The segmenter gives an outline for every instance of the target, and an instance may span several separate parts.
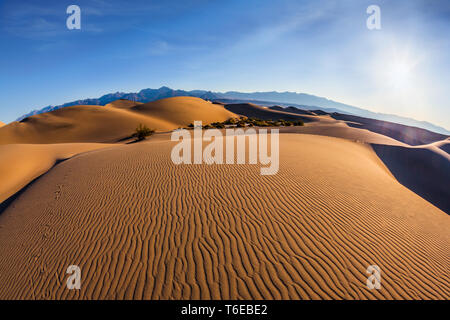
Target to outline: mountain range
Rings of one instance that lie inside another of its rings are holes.
[[[59,109],[64,107],[76,105],[104,105],[119,99],[125,99],[144,103],[170,97],[183,96],[190,96],[218,102],[235,103],[250,102],[265,106],[270,106],[276,104],[283,106],[292,106],[306,110],[315,110],[319,109],[331,113],[335,112],[353,115],[380,120],[393,122],[405,125],[418,127],[446,135],[450,135],[450,131],[444,128],[425,121],[419,121],[411,118],[390,114],[378,113],[313,95],[303,93],[289,92],[258,92],[246,93],[234,91],[223,92],[215,92],[203,90],[194,90],[190,91],[180,90],[175,90],[165,86],[158,89],[144,89],[135,93],[129,93],[117,92],[104,95],[99,98],[92,98],[74,101],[55,106],[48,106],[38,110],[34,110],[18,118],[17,122],[30,116]]]

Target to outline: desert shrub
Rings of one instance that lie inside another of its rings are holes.
[[[268,123],[266,121],[260,120],[256,120],[252,123],[256,126],[264,127],[268,126]]]
[[[236,124],[237,123],[237,119],[233,118],[230,118],[224,122],[222,122],[226,125]]]
[[[138,124],[140,125],[136,128],[134,135],[138,141],[143,140],[154,133],[154,130],[153,130],[142,124]]]
[[[226,125],[236,125],[236,127],[240,128],[248,126],[249,127],[257,126],[260,127],[283,126],[303,126],[304,124],[302,120],[286,120],[282,119],[276,120],[264,120],[256,118],[249,118],[241,116],[240,118],[230,118],[223,122],[214,122],[210,124],[203,126],[203,129],[217,128],[220,129],[225,128]],[[195,126],[191,124],[187,127],[192,128]]]
[[[211,125],[212,127],[220,129],[225,128],[225,125],[223,123],[217,122],[213,122],[215,123],[211,123]]]

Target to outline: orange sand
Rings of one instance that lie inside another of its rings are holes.
[[[448,139],[412,147],[391,137],[363,129],[349,127],[348,122],[334,119],[329,116],[301,115],[244,104],[236,106],[212,104],[198,98],[176,97],[144,104],[121,100],[102,106],[75,106],[31,117],[23,122],[14,122],[0,128],[0,202],[9,198],[0,205],[0,299],[446,299],[450,299],[450,258],[450,217],[442,211],[449,171]],[[305,120],[305,127],[280,128],[280,166],[277,175],[261,176],[259,165],[174,165],[169,155],[174,144],[167,133],[154,135],[146,142],[124,145],[138,124],[142,123],[161,132],[183,127],[197,119],[206,123],[225,120],[242,114]],[[66,284],[68,265],[78,265],[81,269],[81,290],[67,290]],[[369,290],[366,286],[368,265],[381,267],[381,290]],[[427,185],[424,190],[415,187]]]

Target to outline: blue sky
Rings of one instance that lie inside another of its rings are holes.
[[[9,122],[30,110],[83,98],[96,97],[115,91],[133,92],[148,87],[156,88],[164,85],[177,89],[203,89],[217,91],[292,91],[309,93],[375,111],[401,115],[432,122],[450,129],[450,108],[448,95],[450,83],[450,2],[432,0],[338,1],[250,0],[204,1],[200,0],[168,1],[61,0],[49,1],[0,1],[0,121]],[[66,9],[71,3],[81,7],[81,30],[68,30],[66,26]],[[381,30],[368,30],[366,26],[366,8],[373,3],[381,8]]]

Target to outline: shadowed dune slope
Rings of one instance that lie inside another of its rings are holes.
[[[154,130],[167,131],[186,126],[194,120],[201,120],[206,123],[225,120],[237,116],[220,106],[211,104],[202,99],[189,97],[175,97],[144,104],[135,104],[122,101],[114,102],[106,106],[75,106],[62,108],[54,111],[28,117],[20,122],[14,122],[0,129],[0,144],[19,143],[55,143],[78,142],[114,142],[130,136],[141,122]]]
[[[169,157],[174,143],[162,140],[122,146],[79,155],[57,165],[23,192],[0,216],[0,298],[109,299],[264,299],[359,299],[414,299],[450,298],[449,260],[450,240],[450,222],[446,214],[397,182],[369,146],[340,139],[314,135],[282,134],[280,138],[280,168],[277,175],[261,177],[258,165],[174,165]],[[82,274],[81,290],[67,290],[66,285],[66,268],[74,264],[80,266]],[[366,286],[368,265],[378,265],[382,272],[381,290],[369,290]]]
[[[244,103],[240,104],[230,104],[224,105],[224,108],[236,114],[248,117],[252,117],[264,120],[278,120],[282,119],[287,120],[301,120],[305,122],[319,121],[320,118],[311,115],[292,113],[262,107],[254,104],[248,103]]]
[[[338,120],[350,121],[349,125],[355,127],[369,130],[392,138],[410,145],[422,145],[445,139],[447,138],[447,136],[423,129],[404,125],[391,122],[378,120],[350,115],[336,113],[331,114],[331,116]]]
[[[428,148],[416,148],[388,145],[381,145],[375,144],[371,146],[380,158],[386,165],[399,182],[448,214],[450,214],[450,157],[446,157]]]
[[[273,107],[269,107],[269,109],[279,111],[291,113],[306,115],[316,115],[314,112],[297,108],[290,106],[290,107],[272,106]]]
[[[441,141],[440,141],[430,144],[435,146],[438,148],[439,148],[448,154],[450,154],[450,137],[446,139]]]
[[[52,167],[56,162],[66,159],[83,152],[108,147],[108,145],[99,144],[75,143],[73,144],[34,145],[20,144],[16,144],[0,145],[0,175],[1,179],[0,190],[0,204],[6,199]]]
[[[442,145],[438,148],[440,148],[447,153],[450,154],[450,143],[447,143]]]
[[[310,111],[317,115],[328,115],[329,113],[322,110],[316,109],[317,110],[312,110]]]

